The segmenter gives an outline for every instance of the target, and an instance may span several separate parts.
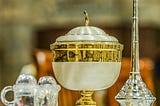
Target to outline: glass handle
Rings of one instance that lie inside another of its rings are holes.
[[[13,91],[13,87],[12,86],[8,86],[4,88],[1,92],[1,97],[2,103],[6,105],[6,106],[10,106],[14,104],[14,100],[12,101],[8,101],[6,98],[6,93],[10,91]]]

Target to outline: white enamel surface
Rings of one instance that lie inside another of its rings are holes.
[[[63,42],[61,41],[98,41],[111,42],[115,42],[117,43],[118,41],[115,37],[111,36],[110,36],[107,34],[101,29],[96,27],[90,26],[80,26],[82,27],[78,27],[74,28],[68,32],[65,36],[61,36],[56,39],[57,43],[59,41]]]
[[[97,90],[104,89],[108,88],[114,84],[117,79],[119,75],[121,66],[121,62],[52,62],[53,67],[56,78],[61,85],[66,88],[72,90],[79,90],[90,89]]]

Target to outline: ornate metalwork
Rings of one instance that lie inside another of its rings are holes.
[[[89,17],[87,11],[85,9],[84,13],[85,19],[85,26],[88,26],[89,24]]]
[[[116,99],[120,104],[122,106],[152,106],[152,105],[156,98],[154,97],[153,96],[142,80],[140,73],[139,62],[139,41],[138,24],[138,0],[133,0],[133,22],[132,31],[131,54],[131,63],[132,65],[129,78],[118,94],[117,93]]]
[[[64,43],[55,43],[51,45],[52,52],[53,54],[53,61],[56,62],[119,62],[121,61],[121,57],[123,48],[121,44],[117,44],[105,42],[64,42],[66,43],[62,42]]]
[[[96,102],[94,100],[93,102],[92,95],[94,91],[90,90],[84,90],[80,91],[81,93],[81,98],[76,102],[76,106],[96,106]]]

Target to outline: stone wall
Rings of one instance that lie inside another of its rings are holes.
[[[0,58],[1,56],[0,63],[0,80],[1,86],[0,88],[4,87],[4,86],[13,84],[20,71],[22,66],[31,62],[31,58],[30,56],[32,48],[32,24],[30,20],[31,13],[29,9],[31,2],[28,0],[24,2],[21,0],[0,0],[1,5],[0,8],[0,40],[1,38],[0,47]]]
[[[53,24],[53,28],[56,23],[56,27],[62,27],[65,25],[83,25],[83,14],[82,14],[84,10],[87,10],[90,16],[91,21],[91,25],[96,25],[107,26],[105,25],[113,26],[125,23],[129,23],[131,22],[132,10],[132,0],[82,0],[78,1],[72,0],[45,0],[39,0],[39,3],[35,2],[34,6],[35,16],[35,23],[40,25],[49,24]],[[140,21],[141,25],[150,25],[155,26],[155,25],[159,26],[160,24],[160,19],[159,21],[160,14],[159,9],[160,11],[160,1],[158,0],[139,0],[139,11]]]

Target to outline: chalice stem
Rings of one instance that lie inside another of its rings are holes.
[[[81,98],[76,102],[76,106],[96,106],[96,102],[94,100],[93,102],[92,95],[94,91],[92,90],[82,90],[81,92],[80,90],[81,96]]]

